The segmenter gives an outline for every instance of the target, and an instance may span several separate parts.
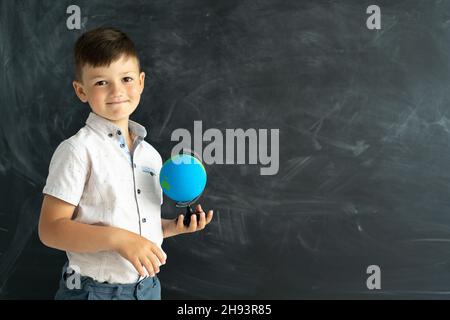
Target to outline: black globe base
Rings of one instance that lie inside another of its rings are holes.
[[[194,214],[196,214],[197,218],[197,222],[198,222],[200,218],[200,214],[194,212],[194,211],[190,205],[189,204],[186,208],[186,212],[185,216],[183,220],[183,223],[185,226],[189,226],[191,220],[191,216]]]

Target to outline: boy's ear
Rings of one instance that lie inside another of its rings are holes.
[[[140,94],[142,94],[144,87],[145,77],[145,73],[143,72],[141,72],[139,76],[140,84]]]
[[[87,96],[84,91],[83,87],[81,83],[77,81],[73,81],[72,83],[76,94],[80,100],[84,103],[85,103],[88,101]]]

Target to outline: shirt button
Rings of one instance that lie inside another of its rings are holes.
[[[125,147],[125,144],[121,143],[123,144],[120,144],[120,147],[123,148]]]
[[[141,190],[139,189],[137,189],[137,193],[140,194],[141,192]]]
[[[142,221],[144,223],[146,223],[146,218],[143,218]]]
[[[117,134],[120,135],[122,134],[120,130],[117,130]]]
[[[113,137],[113,134],[111,133],[108,134],[109,137]]]

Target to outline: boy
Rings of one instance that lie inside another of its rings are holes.
[[[206,216],[199,204],[196,208],[199,218],[194,214],[188,227],[183,226],[183,215],[173,220],[161,219],[162,190],[159,184],[159,174],[162,164],[161,155],[145,140],[146,132],[145,127],[128,119],[139,103],[144,86],[145,73],[141,72],[138,58],[133,42],[121,31],[111,28],[98,28],[83,34],[75,43],[75,80],[73,86],[78,97],[84,103],[88,102],[92,110],[84,126],[74,135],[60,144],[53,155],[46,184],[43,190],[44,195],[39,224],[39,238],[46,246],[67,251],[68,260],[55,299],[160,299],[160,284],[156,275],[167,258],[161,247],[163,238],[203,229],[212,219],[212,209]],[[67,277],[71,269],[80,277],[79,285],[70,286]]]

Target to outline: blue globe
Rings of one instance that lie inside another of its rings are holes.
[[[203,191],[206,185],[207,175],[204,167],[198,159],[188,154],[179,154],[172,157],[164,163],[160,172],[160,184],[165,195],[178,203],[183,203],[195,200]]]

